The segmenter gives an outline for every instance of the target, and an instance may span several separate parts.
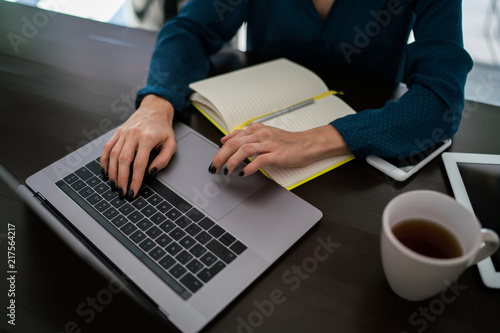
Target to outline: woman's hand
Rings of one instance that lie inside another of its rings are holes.
[[[148,172],[150,176],[166,166],[177,148],[172,124],[174,113],[174,109],[170,102],[160,97],[153,95],[148,95],[142,101],[140,106],[132,116],[119,128],[105,145],[100,159],[101,167],[108,176],[113,190],[118,189],[120,197],[127,195],[131,199],[137,194],[141,186],[151,151],[155,149],[159,150],[158,156],[151,162]],[[132,181],[128,190],[129,168],[134,160]]]
[[[249,157],[256,157],[240,172],[240,176],[250,175],[266,165],[274,165],[282,167],[303,167],[326,157],[351,153],[347,145],[337,130],[331,125],[327,125],[301,132],[291,132],[272,127],[259,123],[255,123],[245,130],[237,130],[221,139],[223,146],[215,156],[209,168],[210,173],[218,173],[225,164],[224,174],[231,174],[239,164]]]

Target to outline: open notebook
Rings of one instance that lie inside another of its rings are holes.
[[[339,118],[356,112],[342,100],[336,96],[316,74],[306,68],[286,59],[279,59],[196,82],[189,86],[195,91],[191,97],[193,105],[226,135],[237,129],[244,128],[252,121],[258,120],[262,117],[309,100],[315,100],[307,105],[262,122],[264,124],[290,131],[302,131],[325,125]],[[266,166],[260,171],[284,187],[290,189],[298,186],[353,159],[354,155],[343,155],[323,159],[306,167],[294,168],[287,168],[272,166]]]

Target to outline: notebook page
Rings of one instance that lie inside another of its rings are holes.
[[[264,123],[268,125],[292,131],[302,131],[321,126],[327,124],[336,119],[351,114],[355,114],[354,110],[338,97],[332,95],[321,99],[311,105],[269,120]],[[274,166],[267,166],[263,168],[263,171],[278,183],[287,188],[296,183],[300,182],[349,159],[353,155],[343,155],[323,159],[305,167],[293,168],[286,168]]]
[[[280,59],[193,83],[189,87],[196,91],[212,102],[225,122],[229,131],[248,120],[289,106],[328,91],[327,87],[318,76],[311,71],[286,59]]]

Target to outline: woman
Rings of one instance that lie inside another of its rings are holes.
[[[461,0],[293,0],[191,0],[178,15],[161,29],[151,63],[147,85],[138,94],[137,103],[138,109],[117,131],[105,146],[101,158],[102,171],[108,174],[112,188],[118,189],[120,196],[134,197],[140,188],[151,150],[155,148],[159,150],[158,156],[151,162],[148,172],[152,175],[167,165],[176,148],[172,122],[174,117],[185,117],[189,104],[189,83],[205,78],[209,68],[208,57],[216,52],[234,36],[243,22],[247,22],[247,50],[268,57],[285,57],[308,66],[321,66],[331,71],[367,77],[380,82],[405,82],[409,89],[399,100],[387,102],[382,108],[365,110],[305,132],[292,133],[256,123],[244,131],[235,131],[222,139],[223,146],[210,163],[206,163],[210,172],[230,174],[247,156],[258,156],[240,172],[240,177],[252,174],[265,165],[272,164],[288,167],[303,166],[325,157],[352,152],[358,159],[373,154],[385,157],[404,157],[425,149],[418,144],[429,139],[435,142],[451,137],[459,127],[464,100],[463,92],[467,74],[473,63],[463,47],[461,17]],[[127,187],[129,168],[135,154],[132,183]],[[409,33],[414,32],[415,42],[407,44]]]

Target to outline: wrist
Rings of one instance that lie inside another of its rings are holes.
[[[172,124],[174,116],[175,110],[173,106],[169,101],[162,97],[155,95],[151,94],[145,96],[142,100],[139,108],[142,108],[156,111],[165,116],[170,124]]]
[[[314,160],[317,160],[325,158],[339,155],[352,154],[352,153],[343,138],[334,126],[329,124],[322,126],[304,132],[312,138],[310,148],[310,150]]]

